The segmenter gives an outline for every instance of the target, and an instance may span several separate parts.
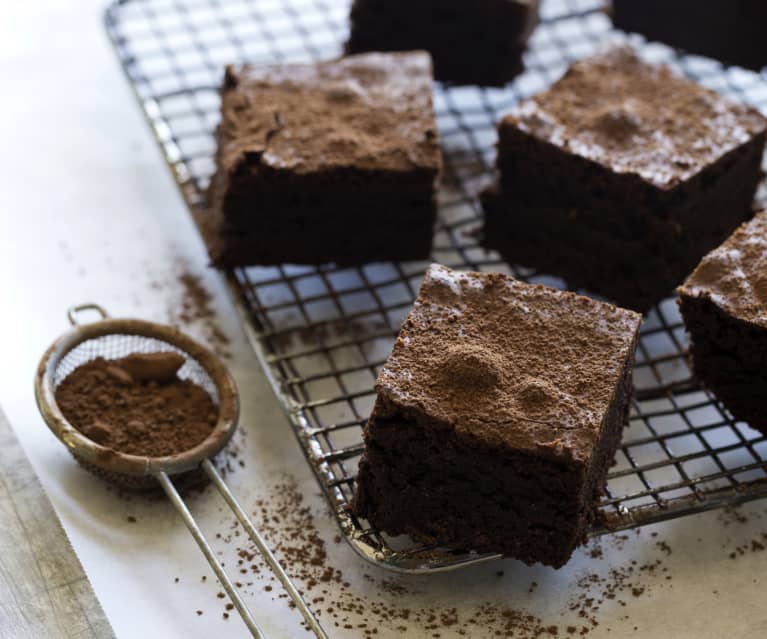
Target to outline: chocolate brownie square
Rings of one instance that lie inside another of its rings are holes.
[[[428,52],[373,53],[318,63],[228,67],[222,92],[221,121],[218,131],[217,170],[210,187],[206,233],[213,262],[222,266],[292,263],[305,264],[335,263],[354,264],[383,260],[426,259],[430,252],[436,208],[436,187],[442,163],[432,97],[432,68]]]
[[[613,21],[616,27],[625,31],[638,32],[650,39],[659,41],[695,54],[699,54],[760,71],[767,63],[767,41],[764,37],[764,25],[767,21],[767,2],[759,0],[674,0],[613,0]]]
[[[694,369],[700,380],[714,392],[736,418],[767,434],[767,211],[762,211],[741,227],[719,247],[705,256],[695,270],[678,290],[678,301],[685,324],[691,338],[691,352]]]
[[[428,270],[419,295],[376,382],[377,399],[365,431],[365,453],[360,463],[353,512],[391,535],[406,534],[420,541],[449,547],[501,553],[529,563],[538,562],[557,567],[563,565],[586,536],[628,416],[635,348],[641,317],[633,312],[571,293],[521,282],[500,273],[459,272],[434,264]]]
[[[499,86],[507,83],[523,70],[523,56],[529,36],[538,21],[538,0],[354,0],[351,12],[351,32],[347,47],[348,52],[426,49],[433,55],[436,79],[448,83]]]
[[[500,123],[497,164],[501,179],[482,196],[485,213],[483,245],[499,251],[507,261],[564,278],[570,286],[586,289],[627,307],[643,312],[674,291],[705,253],[719,244],[742,222],[751,217],[754,194],[762,174],[760,167],[765,140],[766,121],[758,111],[723,97],[661,66],[642,62],[630,48],[616,48],[573,65],[550,89],[517,105]]]

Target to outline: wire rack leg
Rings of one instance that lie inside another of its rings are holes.
[[[167,474],[159,471],[156,476],[168,497],[181,516],[184,522],[225,590],[236,608],[253,637],[257,639],[266,639],[264,635],[228,576],[216,558],[203,533]]]
[[[237,517],[253,542],[272,570],[276,575],[304,618],[309,627],[319,639],[329,639],[327,635],[311,611],[309,607],[291,580],[269,548],[265,541],[226,484],[210,460],[205,460],[202,464],[203,469]]]

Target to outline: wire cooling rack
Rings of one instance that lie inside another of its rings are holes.
[[[414,546],[412,542],[388,538],[346,512],[354,489],[357,462],[362,450],[362,428],[373,404],[373,382],[413,301],[427,263],[378,263],[356,268],[278,266],[271,268],[240,268],[224,273],[256,352],[349,542],[365,558],[398,571],[421,572],[447,569],[491,559],[496,556]],[[347,35],[348,0],[126,0],[107,8],[106,28],[149,123],[187,203],[198,220],[205,215],[204,190],[213,171],[214,130],[219,118],[218,88],[225,63],[241,61],[262,62],[329,58],[339,55]],[[718,401],[695,381],[687,362],[687,341],[674,300],[670,296],[646,316],[638,349],[632,415],[600,506],[603,516],[592,534],[624,529],[767,496],[767,439],[744,424],[734,421]],[[503,263],[497,254],[479,249],[473,236],[480,214],[475,196],[492,173],[496,122],[514,103],[549,86],[571,62],[597,51],[612,41],[631,41],[647,58],[666,62],[710,88],[767,110],[767,77],[678,52],[613,30],[600,2],[593,0],[543,0],[541,24],[535,32],[526,58],[528,70],[507,88],[438,87],[434,95],[446,164],[433,260],[453,267],[506,272],[527,281],[563,287],[558,279]]]

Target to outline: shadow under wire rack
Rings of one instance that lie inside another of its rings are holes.
[[[445,570],[496,558],[490,555],[417,546],[408,540],[389,538],[348,514],[347,508],[354,490],[357,462],[362,450],[362,428],[373,404],[373,382],[416,295],[427,263],[374,263],[355,268],[290,266],[239,268],[224,273],[249,338],[349,543],[364,557],[390,569],[413,573]],[[347,35],[348,0],[123,0],[110,5],[105,14],[106,29],[153,133],[194,217],[204,216],[204,191],[214,170],[214,131],[219,119],[219,88],[225,64],[243,61],[261,63],[331,58],[340,54]],[[687,361],[687,340],[674,299],[670,296],[646,315],[638,348],[632,415],[600,505],[604,517],[594,536],[767,496],[767,437],[732,418],[719,402],[695,380]],[[546,88],[573,62],[616,42],[632,42],[647,59],[664,62],[708,87],[767,111],[767,76],[679,52],[614,30],[600,0],[543,0],[540,25],[532,36],[524,73],[505,89],[436,86],[435,100],[445,165],[432,260],[455,268],[505,272],[526,281],[564,287],[563,282],[545,274],[507,264],[496,254],[479,248],[472,232],[481,221],[476,195],[492,174],[497,121],[513,104]]]

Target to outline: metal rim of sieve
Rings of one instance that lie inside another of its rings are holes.
[[[73,455],[105,471],[133,476],[155,476],[160,472],[175,475],[198,468],[203,461],[214,456],[224,448],[236,430],[239,414],[239,401],[236,385],[228,370],[212,352],[174,327],[136,319],[111,319],[103,308],[94,304],[85,304],[71,308],[67,314],[74,328],[59,337],[46,351],[38,366],[35,381],[35,395],[38,407],[48,427]],[[54,378],[59,366],[66,355],[85,342],[102,337],[120,335],[159,340],[181,351],[185,358],[197,363],[210,378],[218,393],[218,416],[216,424],[207,438],[194,447],[177,454],[160,457],[139,456],[119,452],[101,445],[89,439],[65,418],[56,402]],[[91,309],[101,316],[100,320],[83,324],[77,322],[77,313]]]

